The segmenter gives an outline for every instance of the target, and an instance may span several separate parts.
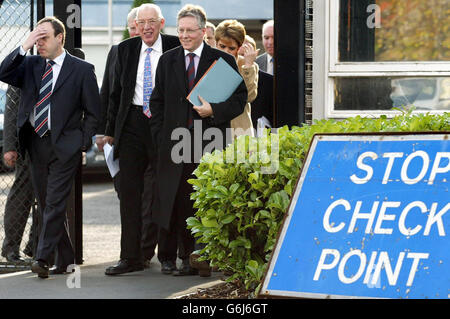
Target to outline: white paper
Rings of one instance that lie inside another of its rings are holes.
[[[119,159],[113,159],[114,150],[114,146],[109,145],[111,144],[106,143],[103,147],[104,152],[106,161],[111,177],[114,177],[119,171]]]

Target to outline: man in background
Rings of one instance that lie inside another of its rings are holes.
[[[9,85],[6,94],[6,104],[4,116],[3,147],[3,155],[4,161],[7,166],[15,169],[14,181],[8,194],[5,206],[4,223],[5,236],[2,247],[2,256],[6,258],[8,262],[17,263],[26,263],[25,259],[20,255],[20,246],[31,208],[33,212],[32,218],[33,222],[30,230],[28,242],[24,250],[24,254],[29,257],[34,257],[38,239],[37,237],[38,211],[32,208],[35,200],[31,177],[29,158],[28,152],[25,153],[24,159],[18,150],[17,121],[17,115],[20,102],[20,89]]]
[[[262,31],[262,40],[265,51],[262,55],[258,56],[255,62],[259,65],[259,69],[272,75],[273,75],[274,71],[274,20],[270,20],[263,24]]]
[[[209,45],[214,48],[216,47],[215,32],[215,25],[212,23],[208,21],[206,23],[206,27],[205,42]]]

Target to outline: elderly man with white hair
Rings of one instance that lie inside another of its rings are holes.
[[[105,275],[117,275],[144,269],[141,245],[142,223],[142,196],[144,189],[144,174],[150,164],[154,169],[156,163],[156,149],[152,142],[150,128],[150,120],[151,114],[149,102],[151,93],[154,88],[156,69],[159,59],[164,52],[180,45],[177,37],[160,33],[166,22],[158,5],[145,3],[139,7],[135,21],[139,36],[125,40],[118,45],[117,58],[115,65],[113,84],[108,107],[104,141],[114,146],[114,158],[119,158],[120,175],[119,179],[120,189],[121,241],[120,261],[116,265],[106,268]]]

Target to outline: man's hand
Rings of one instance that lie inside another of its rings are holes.
[[[193,109],[203,118],[209,117],[213,115],[213,111],[211,106],[210,103],[205,100],[200,96],[198,96],[198,97],[202,104],[199,106],[193,106]]]
[[[35,44],[39,39],[44,38],[47,34],[48,31],[40,26],[37,26],[29,35],[25,41],[22,45],[22,48],[26,51],[30,50]]]
[[[5,164],[9,167],[12,168],[14,168],[18,157],[18,153],[15,151],[7,151],[9,152],[5,152],[3,156]]]
[[[114,137],[108,136],[104,136],[103,139],[103,145],[105,145],[107,143],[111,145],[115,144],[114,143]]]
[[[97,146],[99,151],[102,152],[103,150],[103,146],[105,145],[104,136],[102,135],[98,135],[97,137],[96,135],[96,138],[95,142]]]

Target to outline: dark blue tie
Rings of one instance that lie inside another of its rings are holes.
[[[38,102],[35,106],[35,132],[41,137],[47,132],[49,128],[48,123],[49,112],[50,106],[50,97],[52,93],[53,73],[52,67],[56,62],[49,60],[47,63],[46,68],[43,75],[41,80],[41,84],[39,94]]]

